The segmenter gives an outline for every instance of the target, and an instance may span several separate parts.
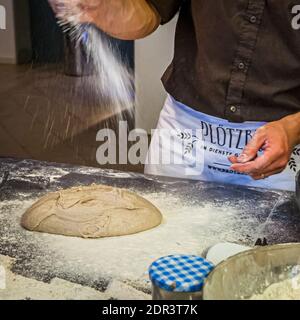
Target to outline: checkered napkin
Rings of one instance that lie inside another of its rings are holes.
[[[172,256],[163,257],[155,261],[149,268],[149,276],[154,285],[169,292],[194,292],[201,291],[205,279],[214,267],[213,264],[201,257],[188,255],[170,255]]]

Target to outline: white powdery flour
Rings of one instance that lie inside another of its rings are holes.
[[[93,25],[81,24],[82,17],[81,4],[79,0],[68,3],[63,2],[57,14],[59,20],[59,24],[66,33],[80,43],[84,44],[87,56],[94,69],[93,75],[87,78],[89,89],[90,92],[99,98],[99,107],[104,108],[111,115],[117,115],[122,118],[122,112],[127,111],[132,117],[134,102],[134,81],[133,72],[129,67],[126,62],[122,61],[121,53],[118,48],[108,36]]]
[[[161,210],[164,217],[163,223],[156,228],[134,235],[118,237],[97,239],[85,239],[25,231],[20,225],[20,218],[25,211],[36,199],[28,201],[5,201],[0,204],[0,223],[2,220],[2,236],[1,241],[17,247],[14,252],[21,251],[26,252],[26,270],[35,270],[39,273],[51,273],[69,275],[76,275],[80,278],[87,278],[93,282],[100,278],[119,280],[149,290],[150,284],[148,277],[148,268],[152,262],[162,256],[173,254],[201,254],[206,248],[220,241],[236,241],[236,239],[242,238],[245,231],[236,218],[239,213],[237,209],[225,204],[223,208],[215,207],[211,203],[195,204],[175,197],[170,199],[165,192],[141,194]],[[37,248],[34,252],[29,250],[30,246]]]
[[[279,282],[271,285],[261,294],[255,295],[251,297],[251,300],[300,300],[300,275],[296,276],[296,277]]]

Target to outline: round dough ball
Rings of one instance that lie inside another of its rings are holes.
[[[76,236],[86,238],[94,238],[118,236],[133,234],[153,228],[162,223],[162,216],[159,210],[147,200],[136,194],[125,190],[102,185],[93,185],[84,187],[76,187],[48,194],[43,197],[30,207],[23,216],[20,225],[29,230],[71,236]]]

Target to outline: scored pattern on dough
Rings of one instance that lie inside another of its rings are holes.
[[[144,231],[158,226],[162,220],[162,216],[159,210],[152,204],[141,196],[123,189],[114,188],[109,186],[99,185],[92,185],[90,186],[76,187],[47,194],[31,206],[24,214],[21,221],[21,225],[25,228],[31,231],[45,232],[49,233],[87,238],[95,238],[126,235]]]

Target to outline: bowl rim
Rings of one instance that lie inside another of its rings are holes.
[[[278,251],[276,250],[279,250],[293,248],[299,248],[300,250],[300,242],[297,242],[293,243],[287,243],[277,244],[265,246],[260,246],[254,247],[250,249],[236,254],[226,259],[215,266],[215,267],[205,280],[203,288],[203,299],[206,300],[205,297],[206,289],[208,284],[211,280],[216,272],[223,268],[230,262],[235,259],[240,259],[238,258],[248,256],[255,253]]]

